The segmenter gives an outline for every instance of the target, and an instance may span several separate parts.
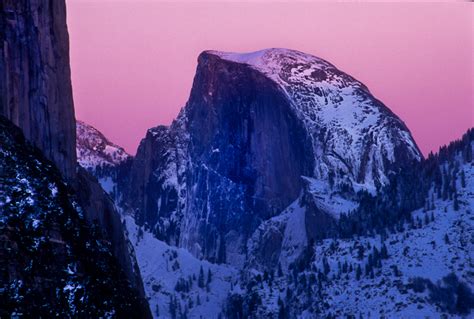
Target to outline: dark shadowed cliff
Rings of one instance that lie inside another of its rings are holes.
[[[113,264],[123,276],[122,280],[130,285],[131,291],[140,301],[141,307],[146,304],[139,270],[136,265],[133,249],[126,238],[120,217],[111,199],[102,189],[96,179],[76,164],[76,127],[73,103],[69,59],[69,41],[66,20],[66,8],[64,0],[45,1],[31,0],[10,1],[6,0],[0,2],[0,115],[20,128],[25,138],[41,151],[46,158],[54,163],[66,183],[75,193],[77,204],[89,226],[93,225],[108,246],[104,254],[112,253],[111,258],[104,260],[102,255],[94,255],[90,257],[99,264],[104,262]],[[15,278],[15,267],[7,267],[5,285]],[[10,172],[21,167],[9,167],[15,163],[7,160],[3,169]],[[11,180],[10,186],[13,191],[20,186],[23,180]],[[20,257],[26,258],[23,249],[27,249],[21,241],[18,245]],[[58,258],[67,258],[67,250],[58,250]],[[22,206],[17,212],[21,221],[21,217],[28,208]],[[131,312],[136,305],[125,303],[124,308]],[[6,214],[9,205],[3,205],[0,211],[0,215]],[[48,263],[57,263],[57,261],[45,259],[43,267],[49,267]],[[10,239],[11,233],[3,227],[2,234]],[[36,177],[28,175],[23,179],[28,182]],[[5,147],[8,140],[1,140],[0,146]],[[54,302],[55,295],[50,295],[50,301]],[[34,290],[36,286],[26,287]],[[148,312],[146,307],[140,311]],[[42,204],[34,202],[32,206]],[[57,214],[56,210],[50,214]],[[71,223],[76,223],[76,218]]]
[[[0,56],[0,113],[22,129],[26,138],[43,151],[46,157],[54,162],[62,173],[69,181],[74,178],[76,167],[75,138],[75,123],[73,101],[70,76],[68,31],[66,25],[66,10],[64,1],[20,0],[2,0],[0,7],[0,41],[1,45]]]

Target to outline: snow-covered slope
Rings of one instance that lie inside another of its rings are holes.
[[[114,200],[118,204],[122,198],[123,188],[128,187],[128,178],[131,162],[133,157],[127,153],[123,148],[113,143],[99,131],[95,128],[88,124],[78,120],[76,123],[76,147],[78,163],[91,174],[95,176],[102,187]]]
[[[78,161],[81,166],[89,170],[105,166],[115,166],[125,161],[131,157],[123,148],[111,142],[99,131],[90,125],[78,120],[76,122],[76,149]]]
[[[129,238],[134,247],[145,287],[145,291],[150,304],[150,308],[155,318],[173,318],[173,310],[176,318],[202,318],[217,319],[225,305],[228,294],[232,291],[237,291],[233,286],[238,277],[238,271],[229,265],[217,265],[198,259],[184,249],[170,246],[154,237],[151,233],[136,225],[135,220],[130,216],[124,216],[124,223],[127,229]],[[202,276],[200,273],[202,268]]]
[[[371,95],[366,86],[323,59],[308,54],[293,50],[273,48],[250,53],[230,53],[214,51],[206,51],[223,59],[239,63],[246,64],[264,74],[275,82],[288,97],[298,116],[303,122],[313,141],[314,154],[317,161],[314,174],[318,178],[326,178],[333,173],[336,180],[348,177],[357,191],[361,187],[373,191],[378,183],[385,184],[390,162],[396,162],[402,158],[420,160],[422,156],[405,124],[385,106]]]
[[[447,317],[454,318],[471,317],[474,306],[474,166],[472,160],[466,161],[463,157],[472,158],[474,141],[470,141],[471,152],[466,148],[440,166],[444,174],[442,185],[450,185],[450,195],[445,199],[435,191],[436,185],[429,190],[427,207],[413,211],[411,221],[403,222],[376,235],[358,236],[348,239],[326,239],[300,250],[297,259],[291,249],[285,248],[291,258],[283,259],[291,263],[279,262],[283,271],[266,280],[253,276],[246,280],[247,291],[230,299],[228,314],[234,309],[231,301],[239,300],[248,302],[257,300],[256,310],[245,313],[263,317],[315,318],[331,316],[340,317],[434,318]],[[292,214],[292,223],[298,223],[298,204],[281,217],[288,218],[287,214]],[[300,240],[298,234],[286,237]]]

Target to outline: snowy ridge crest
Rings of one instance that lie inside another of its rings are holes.
[[[123,148],[111,142],[99,131],[90,125],[78,120],[76,123],[76,135],[77,133],[76,149],[78,161],[81,166],[87,169],[93,169],[106,166],[115,166],[132,157]]]
[[[335,183],[350,183],[356,191],[362,188],[373,192],[377,186],[386,184],[390,165],[397,162],[399,157],[419,161],[422,156],[406,125],[382,103],[373,96],[365,85],[321,58],[294,50],[273,48],[249,53],[233,53],[214,51],[206,51],[206,53],[228,61],[245,64],[260,72],[276,83],[289,100],[295,113],[303,123],[311,138],[317,163],[314,174],[318,179],[328,179],[330,175],[335,175]],[[404,155],[397,154],[397,148],[405,148]],[[348,180],[342,176],[350,176]]]

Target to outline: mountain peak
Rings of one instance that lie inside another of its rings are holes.
[[[215,51],[205,51],[200,62],[206,64],[206,57],[218,57],[217,61],[228,61],[249,67],[263,75],[277,85],[280,91],[288,100],[291,109],[301,122],[313,140],[313,148],[317,150],[315,156],[320,164],[315,174],[319,178],[326,176],[329,171],[337,172],[343,170],[345,176],[350,176],[353,182],[363,185],[363,189],[374,190],[377,183],[386,184],[389,163],[396,163],[401,158],[420,160],[422,156],[406,125],[387,107],[372,95],[367,87],[361,82],[337,68],[332,64],[313,55],[294,50],[281,48],[270,48],[248,53],[238,53]],[[208,96],[214,96],[216,92],[224,83],[219,78],[219,86],[213,85],[209,86]],[[226,67],[224,62],[225,73],[235,71]],[[406,149],[402,153],[399,149]]]
[[[283,48],[268,48],[256,51],[243,53],[218,51],[213,50],[205,51],[205,53],[215,55],[225,60],[234,62],[247,64],[258,68],[271,67],[272,65],[281,64],[286,62],[301,63],[307,63],[318,64],[322,66],[332,66],[329,62],[310,54],[305,53],[295,50]]]
[[[99,166],[107,166],[105,165],[113,166],[125,161],[131,157],[123,148],[109,141],[102,133],[92,126],[82,121],[77,120],[76,125],[77,142],[76,147],[78,161],[81,166],[87,169],[93,169]]]

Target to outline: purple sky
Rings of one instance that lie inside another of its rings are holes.
[[[245,52],[271,47],[283,47],[295,49],[322,57],[366,84],[374,95],[381,100],[405,121],[424,154],[458,137],[468,128],[474,126],[472,49],[474,5],[466,2],[448,3],[282,3],[264,1],[259,3],[239,2],[227,3],[193,2],[69,0],[67,4],[71,49],[71,60],[76,116],[99,129],[114,142],[125,147],[128,152],[135,154],[136,147],[148,128],[161,124],[169,124],[187,100],[192,83],[198,54],[205,49]]]

